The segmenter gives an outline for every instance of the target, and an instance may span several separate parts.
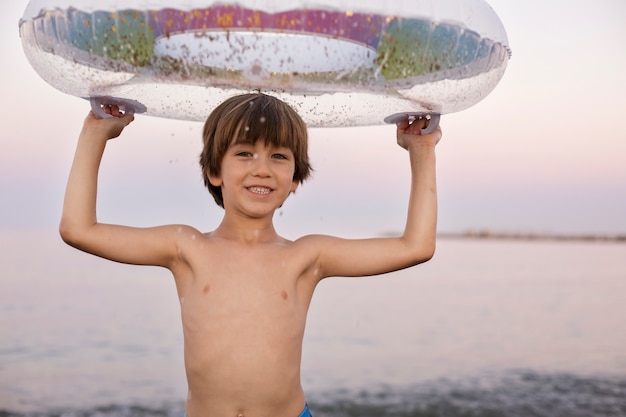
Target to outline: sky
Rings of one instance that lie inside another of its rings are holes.
[[[626,62],[626,3],[622,0],[598,0],[592,3],[578,0],[525,1],[493,0],[489,2],[504,23],[513,53],[503,80],[488,97],[471,108],[442,118],[443,138],[437,149],[440,232],[453,232],[483,229],[514,232],[626,234]],[[87,101],[61,93],[44,82],[31,68],[23,53],[17,26],[28,2],[14,0],[0,4],[0,45],[3,57],[0,86],[5,101],[0,115],[4,133],[0,139],[0,231],[53,230],[57,228],[66,180],[80,126],[89,109]],[[379,126],[362,128],[310,129],[310,156],[316,172],[280,210],[276,217],[277,231],[292,239],[303,233],[329,233],[347,236],[366,236],[402,230],[405,218],[409,181],[408,154],[395,144],[395,126]],[[203,186],[197,162],[202,124],[141,116],[107,148],[101,172],[99,218],[104,221],[136,225],[187,223],[208,231],[219,223],[221,213]]]

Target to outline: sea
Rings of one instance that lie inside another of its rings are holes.
[[[303,349],[302,382],[314,417],[577,417],[626,416],[626,243],[619,242],[477,239],[447,237],[439,239],[435,257],[429,263],[383,276],[360,278],[330,278],[319,284],[309,314]],[[0,417],[183,417],[186,392],[179,306],[172,278],[166,270],[117,264],[87,255],[65,246],[54,232],[4,231],[0,237]]]

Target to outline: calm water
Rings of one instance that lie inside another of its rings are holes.
[[[482,241],[441,239],[434,259],[426,265],[381,277],[358,279],[329,279],[320,284],[310,311],[303,358],[303,382],[315,417],[393,416],[626,416],[626,245],[602,243]],[[112,417],[181,416],[186,395],[178,305],[172,278],[165,270],[112,264],[65,247],[53,233],[5,233],[0,240],[0,416]]]

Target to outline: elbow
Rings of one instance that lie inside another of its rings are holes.
[[[434,257],[436,248],[435,242],[431,242],[433,243],[424,246],[420,254],[420,258],[421,260],[417,263],[422,263],[426,262],[430,260]]]
[[[66,219],[62,219],[59,225],[59,234],[62,240],[67,244],[73,247],[78,248],[80,247],[81,238],[81,234],[79,228]]]
[[[433,243],[428,253],[426,254],[424,262],[426,262],[430,260],[434,257],[436,250],[436,246],[433,241]]]
[[[415,250],[411,251],[412,255],[408,265],[409,267],[418,265],[427,262],[433,258],[435,253],[436,246],[434,240],[431,242],[425,242],[417,247]]]
[[[59,234],[62,240],[67,244],[73,246],[75,246],[71,243],[74,242],[76,238],[75,237],[74,229],[69,225],[67,221],[63,220],[62,219],[59,225]]]

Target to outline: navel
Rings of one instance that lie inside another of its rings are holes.
[[[288,294],[287,292],[283,290],[281,293],[281,297],[283,300],[287,300],[288,298]]]
[[[209,293],[211,288],[208,284],[203,287],[203,292],[205,295]]]

